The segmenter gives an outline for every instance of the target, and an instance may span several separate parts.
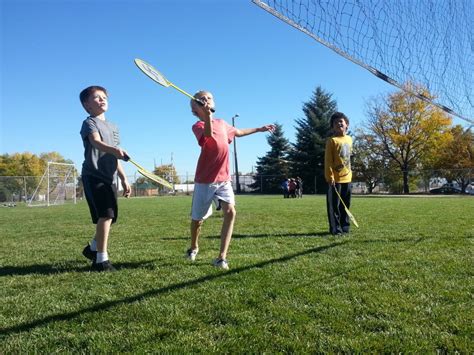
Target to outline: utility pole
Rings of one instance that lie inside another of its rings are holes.
[[[241,193],[241,189],[239,179],[239,173],[238,166],[237,153],[236,142],[236,138],[235,136],[233,141],[234,149],[234,156],[235,170],[236,188],[236,193],[239,194]],[[232,118],[232,126],[235,127],[235,118],[239,117],[239,114],[235,114]]]

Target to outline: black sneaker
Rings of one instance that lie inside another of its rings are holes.
[[[92,251],[89,243],[83,250],[82,253],[84,256],[90,260],[94,261],[96,260],[97,252],[98,251]]]
[[[113,272],[117,271],[115,267],[111,264],[109,260],[107,260],[101,263],[97,263],[93,262],[92,264],[92,268],[94,271],[101,272]]]

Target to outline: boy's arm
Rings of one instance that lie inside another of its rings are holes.
[[[88,137],[89,141],[93,146],[101,151],[114,155],[116,158],[120,159],[124,159],[127,155],[126,151],[125,151],[118,147],[114,147],[107,144],[102,141],[99,133],[97,132],[92,132]]]
[[[257,128],[237,129],[236,128],[235,136],[237,137],[241,137],[259,132],[264,132],[268,131],[272,133],[275,129],[275,125],[271,124]]]
[[[118,161],[117,167],[117,171],[119,178],[120,178],[123,190],[123,196],[124,196],[128,198],[130,196],[131,192],[131,187],[126,176],[123,168],[120,161]]]
[[[333,150],[333,146],[331,145],[331,141],[332,140],[328,139],[326,144],[325,153],[324,168],[325,166],[325,178],[328,183],[328,184],[333,185],[335,184],[334,174],[332,169],[332,165],[333,157],[332,159]]]

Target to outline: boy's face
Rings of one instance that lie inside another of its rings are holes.
[[[344,135],[346,132],[348,127],[347,122],[343,119],[345,118],[339,118],[333,122],[333,126],[332,128],[336,135],[341,136],[339,135]]]
[[[84,104],[84,107],[89,114],[93,117],[96,117],[103,113],[107,111],[108,107],[108,98],[104,91],[97,90],[90,96]]]

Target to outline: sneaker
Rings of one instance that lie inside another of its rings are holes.
[[[199,249],[194,249],[194,250],[190,248],[190,249],[187,250],[185,257],[190,260],[194,262],[198,253]]]
[[[83,250],[82,253],[84,256],[90,260],[94,261],[96,260],[97,252],[98,251],[92,251],[89,243]]]
[[[226,270],[230,269],[229,268],[227,260],[223,259],[216,259],[213,261],[213,265],[216,267],[221,268]]]
[[[101,272],[113,272],[117,271],[115,267],[111,264],[109,260],[107,260],[101,263],[97,263],[93,262],[92,264],[92,268],[94,271]]]

